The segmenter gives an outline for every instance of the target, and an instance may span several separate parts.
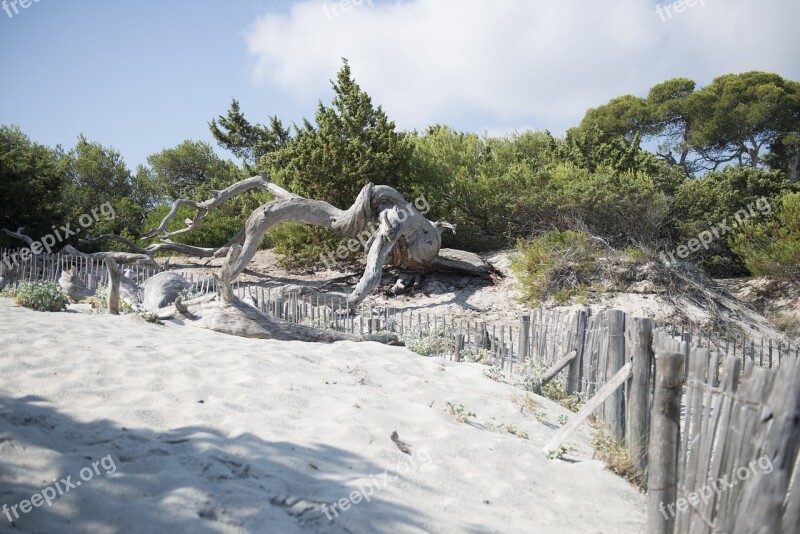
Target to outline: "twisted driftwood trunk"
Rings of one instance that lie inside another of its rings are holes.
[[[225,263],[220,269],[219,277],[221,281],[219,295],[207,295],[185,302],[178,299],[174,305],[159,312],[159,319],[165,319],[179,317],[187,320],[194,326],[232,335],[251,338],[328,342],[348,340],[353,341],[377,341],[382,343],[395,344],[399,343],[395,335],[358,335],[328,330],[322,330],[266,316],[255,307],[238,299],[232,289],[232,281],[234,277],[234,267],[242,252],[242,246],[235,244],[230,247]]]
[[[407,201],[392,187],[367,184],[360,192],[354,204],[347,210],[341,210],[324,201],[301,198],[276,187],[270,190],[278,198],[257,209],[246,221],[241,254],[235,262],[233,273],[234,277],[243,271],[255,254],[264,235],[271,227],[283,222],[297,222],[325,227],[342,237],[365,240],[365,233],[375,222],[380,224],[367,241],[368,252],[365,272],[351,294],[347,296],[347,306],[353,307],[362,302],[380,281],[383,267],[389,253],[395,250],[395,259],[398,265],[405,268],[422,269],[432,265],[436,259],[441,245],[442,224],[432,222],[425,218],[413,204]]]
[[[392,264],[398,267],[419,270],[448,270],[483,275],[491,273],[479,259],[472,262],[461,253],[438,259],[443,229],[455,229],[451,224],[429,221],[411,202],[407,202],[399,192],[388,186],[368,184],[363,187],[353,205],[344,211],[324,201],[307,199],[291,193],[259,175],[236,183],[221,191],[214,191],[214,197],[203,202],[181,199],[174,202],[170,211],[156,228],[146,233],[145,238],[157,238],[162,242],[143,247],[123,237],[110,234],[82,239],[83,243],[91,244],[110,239],[128,246],[136,253],[96,253],[91,255],[111,262],[150,261],[156,252],[172,251],[204,257],[227,257],[218,275],[222,279],[220,295],[206,296],[185,302],[178,299],[174,305],[159,311],[160,318],[184,317],[194,325],[240,336],[321,341],[373,339],[391,343],[395,336],[355,336],[346,333],[321,331],[266,316],[252,306],[237,299],[231,289],[231,283],[247,266],[255,254],[264,235],[271,227],[284,222],[304,223],[324,227],[344,238],[357,239],[366,246],[367,256],[365,271],[351,293],[343,297],[348,308],[353,308],[364,300],[380,281],[384,264],[392,253]],[[261,206],[250,215],[243,229],[226,244],[216,249],[196,247],[171,242],[171,238],[191,231],[199,227],[210,212],[228,199],[252,189],[266,190],[274,195],[276,199]],[[196,210],[192,219],[186,219],[186,227],[175,231],[166,231],[167,226],[181,207],[190,207]],[[283,293],[315,294],[315,289],[298,286],[285,287]],[[73,249],[70,253],[83,254]]]
[[[321,341],[372,339],[391,342],[394,336],[358,336],[337,332],[326,332],[265,316],[253,307],[238,300],[231,291],[231,283],[247,266],[255,254],[264,235],[271,227],[284,222],[304,223],[327,228],[342,237],[358,239],[365,243],[368,250],[366,270],[346,301],[348,308],[356,307],[378,285],[387,256],[395,249],[395,259],[399,266],[410,268],[424,268],[434,263],[441,246],[441,230],[451,225],[434,223],[425,218],[413,204],[406,201],[399,192],[388,186],[365,185],[350,209],[342,210],[324,201],[302,198],[283,189],[264,178],[257,176],[243,181],[215,194],[213,199],[200,203],[184,200],[176,201],[158,228],[145,235],[152,237],[160,234],[163,239],[196,229],[212,209],[227,199],[246,190],[255,188],[269,190],[276,198],[255,210],[247,220],[243,231],[215,254],[225,251],[226,259],[220,270],[221,292],[219,298],[202,298],[186,302],[178,301],[175,307],[161,314],[163,318],[179,315],[191,320],[195,325],[240,336]],[[167,225],[176,215],[179,208],[187,205],[195,208],[196,213],[184,229],[166,233]],[[311,289],[298,288],[297,292],[314,293]],[[376,223],[377,231],[371,232]]]

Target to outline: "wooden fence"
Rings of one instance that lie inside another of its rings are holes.
[[[720,357],[706,349],[679,342],[661,332],[656,341],[657,376],[650,448],[651,468],[648,484],[648,531],[673,534],[733,532],[796,533],[800,527],[800,498],[798,456],[800,445],[800,360],[796,357],[786,357],[775,370],[756,366],[752,359],[731,357],[725,361],[721,386],[715,386],[715,371]],[[681,425],[678,419],[681,407],[680,389],[683,385],[686,392],[684,396],[685,417]],[[688,356],[688,380],[683,380]]]
[[[353,314],[343,314],[344,301],[336,297],[315,299],[293,296],[278,302],[271,290],[256,284],[243,284],[237,281],[234,289],[240,297],[251,296],[261,310],[274,316],[319,327],[353,332],[382,330],[400,334],[407,338],[417,336],[431,355],[457,359],[488,359],[497,366],[513,372],[514,366],[535,360],[549,367],[562,363],[567,371],[557,377],[570,394],[577,393],[590,397],[621,367],[625,318],[623,312],[612,310],[593,315],[589,309],[563,311],[534,308],[515,321],[492,324],[460,317],[432,314],[426,311],[362,306]],[[108,284],[108,271],[102,260],[58,254],[39,255],[35,261],[6,264],[2,259],[11,257],[17,250],[0,248],[0,276],[13,285],[26,281],[41,280],[57,282],[63,270],[72,269],[90,290]],[[744,355],[761,366],[770,368],[777,365],[783,355],[795,351],[785,341],[750,339],[717,333],[709,336],[686,326],[655,324],[671,331],[673,335],[691,339],[697,344],[734,357]],[[199,294],[218,291],[218,282],[214,276],[198,276],[191,273],[183,275]],[[133,264],[126,271],[127,277],[139,285],[157,272],[152,269]]]
[[[633,465],[648,478],[648,531],[668,534],[734,532],[796,532],[800,521],[800,492],[788,489],[798,481],[797,457],[800,444],[800,364],[797,347],[784,340],[757,340],[715,332],[709,335],[683,326],[669,325],[611,310],[593,314],[588,308],[562,312],[535,307],[512,324],[493,325],[460,317],[432,315],[427,311],[363,305],[354,312],[345,308],[343,299],[302,296],[275,292],[260,285],[234,284],[234,292],[271,316],[316,327],[363,334],[380,331],[395,332],[414,350],[429,356],[485,362],[510,372],[534,361],[547,368],[541,380],[559,380],[568,393],[582,395],[588,402],[544,447],[546,453],[558,450],[580,424],[592,415],[626,446]],[[108,269],[101,262],[83,257],[51,255],[10,267],[2,261],[4,251],[0,248],[0,275],[14,284],[32,280],[57,281],[62,271],[71,268],[91,290],[108,282]],[[217,278],[186,276],[198,293],[218,292]],[[133,265],[125,275],[139,285],[156,272]]]
[[[670,534],[732,532],[796,532],[800,521],[800,491],[790,492],[791,482],[798,480],[797,455],[800,444],[800,364],[796,347],[779,351],[775,359],[759,358],[760,352],[743,350],[737,354],[713,340],[703,348],[692,342],[690,334],[670,328],[656,328],[652,320],[626,317],[622,312],[612,310],[598,315],[600,328],[590,335],[583,352],[590,374],[589,401],[543,448],[546,453],[556,453],[578,426],[592,414],[626,446],[632,464],[648,481],[648,532]]]

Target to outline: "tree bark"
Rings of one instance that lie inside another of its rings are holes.
[[[107,256],[104,260],[108,270],[109,280],[109,288],[107,294],[107,309],[109,314],[114,315],[119,315],[120,285],[120,273],[118,265],[113,256]]]
[[[172,251],[204,257],[227,257],[220,270],[220,295],[206,296],[186,302],[179,301],[158,313],[160,317],[180,316],[188,319],[197,326],[235,335],[275,339],[297,339],[310,341],[369,340],[396,342],[396,336],[358,336],[341,332],[323,331],[265,316],[257,309],[240,301],[232,292],[232,283],[246,268],[258,249],[264,235],[271,227],[283,222],[305,223],[330,229],[336,235],[358,241],[368,253],[365,271],[351,293],[342,298],[351,309],[363,301],[380,281],[384,264],[392,253],[392,264],[406,269],[455,271],[486,276],[497,273],[476,256],[454,255],[436,260],[440,252],[442,230],[456,228],[446,222],[432,222],[393,188],[369,183],[363,187],[352,206],[344,211],[324,201],[307,199],[291,193],[259,175],[236,183],[221,191],[214,191],[214,197],[202,202],[183,199],[176,200],[158,227],[144,234],[145,239],[157,237],[162,242],[143,247],[124,237],[108,234],[82,240],[89,244],[110,240],[126,244],[134,253],[112,252],[82,253],[67,245],[61,252],[104,259],[109,263],[144,263],[161,270],[152,257],[155,252]],[[197,229],[211,211],[230,198],[252,189],[268,190],[276,199],[257,208],[246,221],[244,228],[223,247],[212,249],[173,243],[169,238]],[[194,208],[193,219],[186,219],[186,228],[170,232],[165,229],[181,207]],[[284,292],[310,293],[312,289],[285,287]]]

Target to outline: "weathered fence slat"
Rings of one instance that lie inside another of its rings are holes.
[[[575,414],[565,426],[561,428],[551,440],[545,446],[542,450],[546,454],[556,451],[583,422],[597,409],[630,377],[631,369],[631,364],[627,363],[598,391],[596,395],[583,406],[579,412]]]

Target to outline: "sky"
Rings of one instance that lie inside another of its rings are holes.
[[[213,142],[207,122],[226,112],[233,97],[251,122],[265,122],[274,114],[290,125],[313,117],[318,102],[331,100],[330,82],[346,57],[357,82],[402,130],[422,129],[433,124],[445,124],[459,130],[496,135],[529,129],[547,129],[558,136],[579,123],[586,110],[625,94],[645,96],[652,85],[678,76],[692,78],[702,87],[721,74],[754,70],[774,72],[793,80],[800,80],[800,0],[682,0],[678,2],[647,0],[338,0],[6,0],[0,3],[0,46],[3,54],[0,89],[0,124],[16,124],[37,143],[74,148],[79,135],[118,150],[132,170],[149,155],[189,139]]]

